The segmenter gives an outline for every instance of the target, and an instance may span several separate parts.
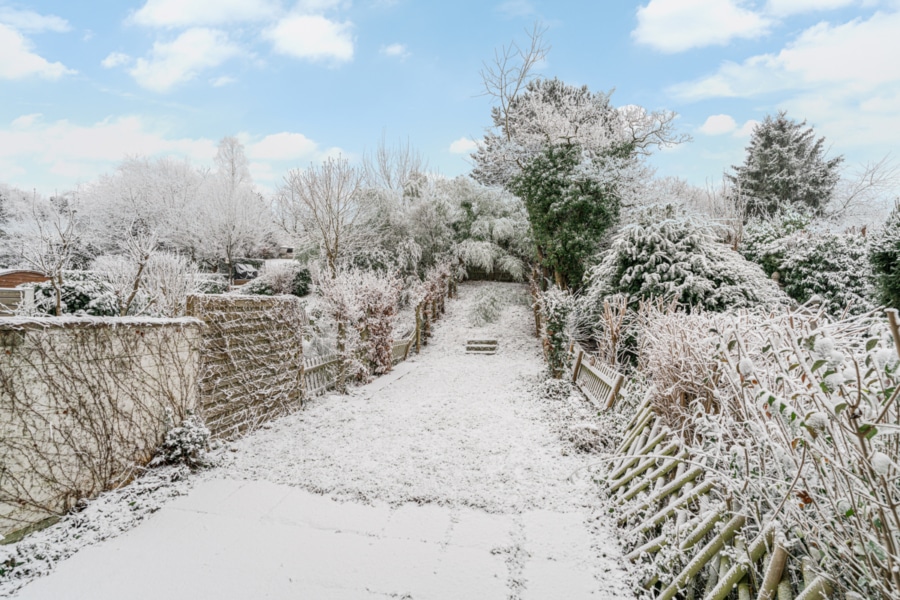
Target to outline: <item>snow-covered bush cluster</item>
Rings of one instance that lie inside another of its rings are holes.
[[[179,425],[175,425],[172,413],[167,410],[166,417],[166,429],[165,436],[154,458],[150,463],[153,467],[162,464],[184,464],[192,468],[203,466],[209,461],[206,452],[209,446],[210,436],[210,431],[205,425],[199,415],[190,411]]]
[[[820,297],[832,315],[839,316],[847,311],[851,314],[865,313],[873,308],[872,270],[869,261],[867,237],[863,232],[853,229],[842,232],[836,232],[797,213],[786,213],[767,220],[753,221],[745,227],[740,251],[746,258],[761,265],[767,274],[779,283],[787,295],[802,305],[815,296]]]
[[[634,301],[657,298],[676,301],[688,310],[695,308],[718,311],[737,308],[760,306],[775,308],[786,304],[786,298],[756,264],[749,262],[717,240],[710,227],[690,217],[679,216],[674,206],[650,209],[635,223],[625,226],[613,239],[611,248],[602,255],[600,263],[589,272],[585,297],[598,306],[607,295],[625,294]]]
[[[749,312],[729,315],[699,312],[691,314],[659,308],[647,308],[644,315],[640,365],[656,410],[685,442],[695,460],[702,460],[724,496],[759,529],[777,522],[791,555],[808,555],[846,592],[868,597],[897,597],[900,587],[894,567],[900,559],[896,543],[900,530],[900,490],[896,484],[900,462],[898,387],[900,383],[900,339],[894,340],[882,317],[861,316],[833,322],[826,314],[793,313],[775,316]]]
[[[391,369],[394,319],[398,306],[402,285],[401,279],[394,273],[381,273],[353,268],[341,269],[334,278],[328,274],[318,274],[316,284],[323,303],[323,309],[337,325],[337,349],[342,361],[340,389],[346,386],[345,378],[366,380],[370,372],[383,373]]]
[[[296,262],[288,262],[284,263],[277,263],[266,270],[263,274],[241,286],[238,292],[242,294],[261,295],[284,295],[288,294],[302,297],[309,294],[311,281],[312,281],[309,269]]]
[[[470,310],[469,321],[477,327],[496,322],[499,318],[502,312],[506,299],[502,291],[496,288],[483,288],[477,292],[477,296],[471,306]]]
[[[61,313],[79,316],[115,316],[119,314],[118,308],[113,287],[106,279],[97,273],[82,271],[65,271],[62,285],[54,286],[53,282],[29,284],[34,289],[35,297],[35,304],[34,308],[38,313],[52,315],[56,313],[56,288],[60,290]]]
[[[900,310],[900,205],[896,205],[883,227],[872,235],[869,250],[869,257],[873,272],[878,301],[886,305]]]
[[[569,349],[570,341],[573,337],[571,328],[572,322],[573,310],[575,303],[572,295],[555,287],[550,287],[547,291],[541,292],[537,300],[543,323],[544,332],[543,341],[544,353],[547,360],[551,376],[555,378],[560,378],[569,366]]]

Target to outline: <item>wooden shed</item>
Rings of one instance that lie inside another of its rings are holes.
[[[0,288],[14,288],[24,283],[41,283],[49,280],[49,277],[38,271],[15,269],[0,269]]]

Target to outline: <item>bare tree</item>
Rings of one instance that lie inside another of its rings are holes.
[[[363,173],[360,169],[350,165],[346,158],[328,158],[319,166],[312,165],[304,170],[295,169],[289,172],[276,198],[277,222],[285,232],[303,242],[318,247],[332,277],[336,276],[340,261],[357,246],[366,240],[366,232],[359,226],[365,218],[366,205],[360,193]]]
[[[20,211],[11,227],[10,246],[15,249],[17,259],[23,264],[43,273],[49,277],[55,293],[55,312],[58,317],[62,312],[62,288],[64,273],[70,266],[73,259],[79,236],[79,230],[73,199],[61,197],[46,199],[34,193],[26,206],[20,207]]]
[[[383,134],[374,155],[367,153],[363,159],[364,182],[367,187],[375,189],[386,189],[402,196],[414,196],[416,191],[411,189],[419,184],[428,168],[428,162],[421,153],[410,145],[409,140],[405,142],[400,141],[395,145],[389,147]]]
[[[531,31],[526,31],[528,38],[528,44],[521,46],[515,41],[496,50],[493,61],[484,63],[481,74],[485,95],[495,98],[499,105],[495,110],[499,110],[503,133],[509,142],[513,136],[509,126],[509,109],[511,104],[534,76],[533,71],[535,67],[544,61],[551,48],[542,39],[548,28],[535,22]]]
[[[879,212],[883,216],[889,212],[900,189],[900,165],[888,155],[879,160],[863,164],[853,172],[845,174],[838,183],[831,202],[825,209],[827,216],[839,221],[849,221],[854,220],[871,223]]]

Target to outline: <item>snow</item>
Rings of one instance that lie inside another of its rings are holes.
[[[545,369],[524,285],[467,282],[460,286],[460,299],[447,302],[447,314],[435,324],[433,337],[423,351],[365,387],[313,400],[303,409],[217,451],[218,466],[164,490],[168,497],[194,491],[167,506],[164,498],[153,497],[154,517],[122,537],[88,549],[23,591],[24,598],[51,598],[62,589],[71,597],[111,598],[126,591],[132,597],[187,597],[192,591],[222,598],[259,596],[296,597],[297,592],[315,593],[339,584],[345,597],[451,597],[544,598],[565,589],[565,597],[624,598],[632,596],[612,527],[602,515],[602,501],[589,467],[601,461],[597,455],[578,453],[564,432],[580,428],[597,433],[588,423],[592,410],[572,405],[578,398],[568,393],[548,401],[542,392]],[[109,494],[83,513],[102,531],[85,540],[88,544],[135,524],[145,516]],[[469,317],[480,290],[497,285],[509,301],[497,321],[476,328]],[[82,544],[71,521],[30,536],[59,552],[60,559]],[[498,339],[500,351],[490,356],[465,354],[467,339]],[[16,588],[0,579],[0,594]],[[156,556],[152,571],[143,562]],[[43,574],[56,560],[40,566]]]

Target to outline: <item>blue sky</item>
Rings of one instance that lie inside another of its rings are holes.
[[[717,182],[726,168],[741,161],[752,123],[780,109],[809,122],[851,166],[891,155],[900,156],[900,0],[667,0],[596,2],[521,0],[430,2],[407,0],[113,0],[0,2],[0,182],[49,193],[69,189],[112,170],[125,155],[179,155],[199,165],[210,164],[219,138],[236,134],[245,144],[255,182],[264,189],[275,189],[285,172],[338,152],[357,159],[382,138],[408,140],[443,174],[451,176],[469,171],[466,152],[489,124],[490,99],[481,95],[480,68],[498,46],[520,39],[536,20],[548,26],[544,39],[553,47],[539,74],[600,90],[614,89],[613,102],[678,112],[678,127],[695,141],[652,157],[660,175],[678,175],[694,183]]]

